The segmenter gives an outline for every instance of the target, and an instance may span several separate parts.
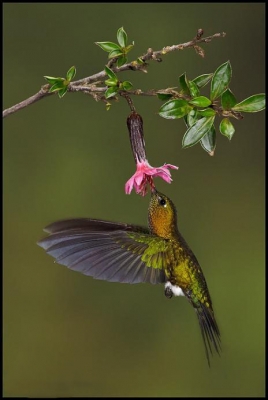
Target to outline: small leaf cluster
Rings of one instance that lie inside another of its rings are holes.
[[[185,73],[179,77],[180,92],[176,94],[163,93],[157,94],[160,100],[168,101],[162,105],[159,111],[160,116],[167,119],[173,119],[184,118],[187,129],[182,140],[182,147],[187,148],[194,145],[199,142],[204,150],[213,156],[216,145],[216,137],[215,120],[216,114],[224,117],[221,121],[219,127],[220,132],[230,140],[233,136],[235,129],[229,117],[233,117],[239,119],[243,118],[240,112],[257,112],[265,109],[265,94],[260,94],[254,95],[238,103],[234,95],[229,87],[232,75],[232,70],[230,62],[228,61],[223,64],[213,73],[201,75],[192,80],[188,80]],[[209,98],[201,95],[200,90],[211,81]],[[216,101],[219,97],[221,101],[221,106],[218,105]]]
[[[73,66],[67,71],[66,78],[58,77],[44,76],[44,78],[48,81],[51,86],[49,90],[50,93],[54,92],[58,92],[58,96],[61,98],[65,95],[68,89],[68,86],[71,81],[75,76],[76,74],[76,70],[75,66]]]
[[[98,42],[94,43],[97,44],[103,50],[109,53],[108,57],[109,59],[116,58],[117,60],[117,66],[119,67],[123,65],[127,62],[127,53],[131,50],[134,45],[134,41],[132,44],[128,45],[127,44],[128,39],[127,34],[123,28],[124,27],[122,27],[118,29],[117,33],[117,37],[118,45],[117,43],[109,42]]]
[[[130,90],[132,87],[132,83],[128,81],[120,82],[117,77],[115,73],[107,66],[105,66],[105,71],[109,78],[110,79],[105,80],[105,83],[108,87],[105,93],[105,95],[106,99],[107,99],[116,95],[119,89],[120,90]]]

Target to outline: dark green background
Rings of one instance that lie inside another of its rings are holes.
[[[54,263],[35,242],[43,236],[42,228],[52,221],[75,216],[99,218],[146,225],[148,197],[124,194],[124,184],[134,172],[135,166],[130,148],[126,123],[129,108],[123,98],[107,112],[103,103],[95,103],[90,96],[69,93],[61,101],[54,95],[6,118],[4,124],[4,396],[200,396],[264,396],[264,384],[264,113],[246,114],[243,121],[234,121],[236,132],[231,142],[218,133],[215,157],[210,157],[197,145],[184,151],[180,148],[185,127],[183,121],[164,120],[157,115],[161,102],[155,98],[143,97],[134,99],[138,112],[143,116],[148,158],[153,166],[161,166],[164,162],[179,165],[179,171],[172,171],[173,185],[156,179],[157,187],[172,198],[177,207],[180,230],[194,251],[203,269],[209,286],[222,336],[223,352],[221,358],[213,356],[211,370],[207,365],[196,315],[184,298],[166,300],[161,286],[116,284],[100,281],[78,274]],[[179,75],[186,71],[190,79],[200,74],[213,72],[220,65],[230,59],[233,70],[231,88],[240,101],[251,95],[264,92],[264,4],[210,4],[206,3],[178,4],[6,4],[4,10],[4,109],[37,92],[44,82],[43,75],[63,76],[70,66],[76,65],[77,80],[102,70],[107,56],[94,42],[107,40],[116,41],[116,30],[123,25],[135,47],[130,54],[133,59],[151,47],[155,49],[192,40],[198,28],[203,28],[206,36],[224,30],[228,35],[203,46],[206,55],[204,60],[191,49],[166,55],[161,63],[151,63],[147,74],[130,72],[121,73],[119,78],[130,80],[137,89],[176,87]]]

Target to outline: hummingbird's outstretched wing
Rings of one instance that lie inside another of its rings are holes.
[[[79,218],[75,219],[56,222],[43,229],[51,235],[39,241],[38,245],[45,249],[48,254],[54,257],[56,262],[69,268],[98,279],[116,282],[133,283],[149,282],[153,284],[161,283],[165,282],[165,270],[169,262],[169,250],[165,239],[150,234],[148,229],[143,227],[92,219]]]

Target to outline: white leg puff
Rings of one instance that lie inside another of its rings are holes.
[[[172,285],[170,282],[166,282],[165,284],[165,288],[169,288],[171,289],[173,294],[176,296],[184,296],[184,294],[182,290],[179,286]]]

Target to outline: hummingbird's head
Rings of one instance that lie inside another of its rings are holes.
[[[153,188],[151,192],[151,199],[149,204],[148,215],[148,222],[151,233],[160,236],[164,238],[172,238],[177,232],[177,216],[176,209],[172,201],[165,195],[159,192],[154,188]]]

